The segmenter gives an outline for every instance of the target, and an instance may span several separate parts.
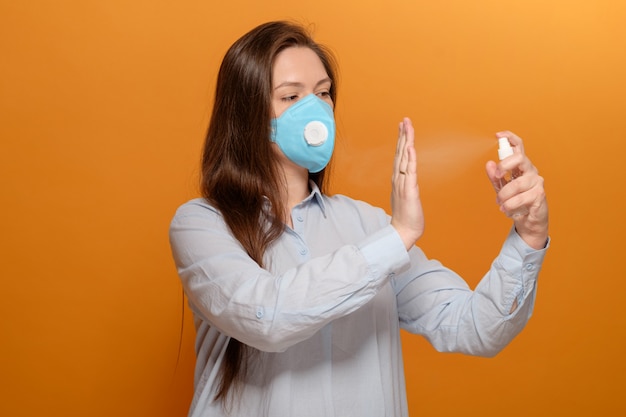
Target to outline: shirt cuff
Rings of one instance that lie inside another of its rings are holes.
[[[538,250],[531,247],[519,236],[514,227],[512,227],[497,259],[502,268],[509,271],[519,270],[521,259],[522,275],[524,279],[536,278],[541,267],[547,250],[550,244],[549,238],[544,248]]]
[[[393,226],[388,225],[368,237],[357,246],[372,270],[375,276],[392,276],[400,272],[409,267],[410,263],[410,258],[402,240]]]

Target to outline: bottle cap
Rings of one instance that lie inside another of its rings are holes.
[[[307,143],[312,146],[320,146],[327,140],[328,136],[328,130],[326,126],[322,122],[318,121],[311,121],[305,126],[304,131],[304,137]]]
[[[513,150],[507,137],[500,137],[499,139],[498,137],[499,147],[498,151],[499,159],[502,160],[509,156],[513,155]]]

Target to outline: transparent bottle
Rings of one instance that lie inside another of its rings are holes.
[[[498,153],[500,161],[510,156],[514,153],[513,149],[507,137],[501,137],[498,139],[499,145]],[[500,180],[500,186],[498,191],[507,184],[513,180],[521,175],[521,173],[517,167],[506,173]],[[520,207],[511,212],[507,212],[507,216],[514,218],[521,216],[529,215],[529,211],[527,207]]]
[[[510,156],[514,153],[513,149],[507,137],[501,137],[497,139],[499,144],[498,155],[500,161]],[[517,168],[506,173],[500,180],[500,189],[505,185],[514,179],[519,176],[520,173]]]

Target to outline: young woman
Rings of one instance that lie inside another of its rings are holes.
[[[392,176],[392,214],[342,195],[326,195],[326,168],[332,153],[335,133],[333,113],[337,89],[333,59],[301,27],[285,22],[271,22],[257,27],[235,42],[226,54],[219,73],[213,109],[203,154],[201,186],[203,197],[181,205],[171,224],[170,237],[175,262],[193,313],[197,330],[195,390],[189,416],[373,416],[407,416],[407,409],[399,328],[425,336],[437,350],[488,356],[497,354],[524,326],[532,313],[537,278],[548,242],[548,215],[542,179],[524,152],[521,139],[508,131],[497,134],[508,138],[516,152],[499,163],[489,162],[486,169],[502,209],[515,223],[498,256],[474,291],[455,273],[427,257],[415,244],[422,234],[424,222],[417,183],[414,133],[409,118],[401,121]],[[500,177],[514,169],[521,175],[501,188]]]

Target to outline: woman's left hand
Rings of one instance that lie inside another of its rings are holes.
[[[399,125],[398,138],[393,166],[391,202],[392,211],[391,224],[397,231],[408,250],[415,245],[416,241],[421,237],[424,231],[424,217],[417,180],[417,158],[414,143],[414,130],[410,118],[404,118]]]
[[[500,206],[500,210],[513,220],[517,232],[528,245],[536,249],[541,249],[545,247],[548,236],[548,208],[544,188],[544,179],[538,173],[537,169],[525,154],[522,139],[511,132],[505,131],[497,133],[497,137],[507,137],[513,148],[514,154],[497,163],[493,161],[487,162],[486,167],[487,174],[497,193],[496,203]],[[512,172],[515,178],[502,186],[501,181],[507,172]]]

